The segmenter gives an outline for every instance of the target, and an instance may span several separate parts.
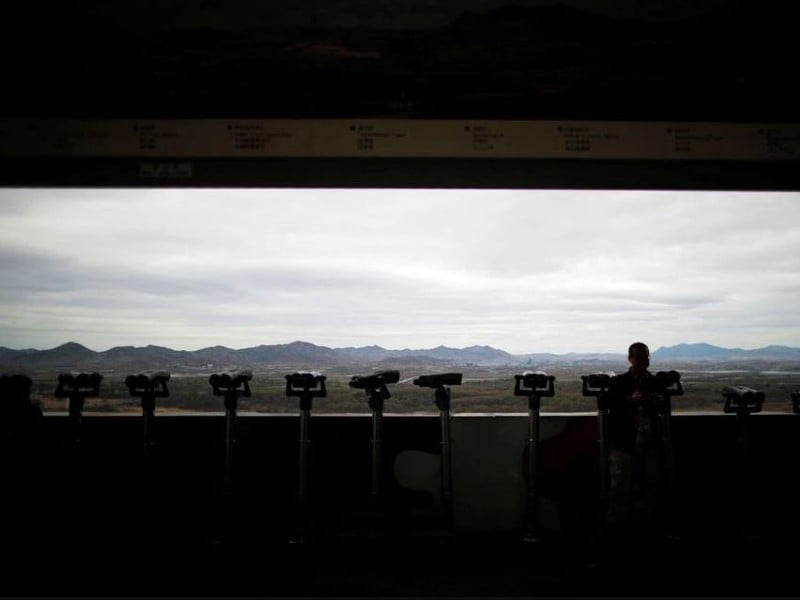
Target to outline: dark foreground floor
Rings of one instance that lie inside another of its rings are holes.
[[[420,536],[385,539],[323,537],[300,545],[274,539],[262,543],[212,540],[187,544],[158,541],[104,546],[88,539],[27,539],[6,550],[2,559],[2,596],[163,596],[200,597],[217,596],[361,596],[515,596],[754,597],[777,596],[800,597],[799,547],[777,532],[749,539],[734,531],[706,532],[682,540],[635,538],[593,544],[588,538],[549,537],[534,545],[521,542],[517,536],[497,535]]]

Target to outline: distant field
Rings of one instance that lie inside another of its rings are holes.
[[[766,396],[765,411],[791,412],[790,391],[800,391],[800,362],[790,364],[702,366],[692,365],[668,366],[681,372],[686,395],[673,399],[674,411],[722,411],[721,388],[731,385],[746,385],[763,391]],[[452,388],[452,412],[527,412],[526,399],[513,396],[514,374],[523,370],[506,367],[452,367],[447,371],[461,371],[464,375],[463,385]],[[593,364],[589,366],[571,366],[539,368],[556,377],[556,396],[542,400],[542,412],[570,412],[595,411],[595,399],[582,397],[580,376],[597,371],[624,372],[625,366]],[[222,398],[214,396],[208,382],[208,374],[188,374],[174,373],[169,384],[170,398],[158,400],[158,411],[200,411],[223,412]],[[284,391],[286,370],[254,369],[251,398],[241,400],[239,410],[276,413],[297,412],[297,399],[286,397]],[[354,370],[327,370],[328,397],[314,401],[314,413],[369,413],[364,391],[349,388],[348,382]],[[390,386],[392,397],[386,401],[385,413],[436,412],[432,391],[414,386],[410,379],[424,371],[418,369],[413,372],[401,372],[401,383]],[[140,412],[138,400],[129,397],[122,374],[111,372],[104,375],[100,398],[87,400],[85,411],[119,412]],[[67,402],[53,397],[56,380],[55,374],[34,374],[33,400],[39,403],[45,411],[65,411]]]

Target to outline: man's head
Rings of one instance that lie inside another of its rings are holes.
[[[632,369],[636,372],[643,372],[649,367],[650,361],[650,355],[648,346],[641,342],[635,342],[629,346],[628,357]]]

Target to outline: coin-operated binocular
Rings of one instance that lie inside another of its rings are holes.
[[[238,407],[238,398],[243,397],[251,397],[251,391],[248,383],[253,379],[252,371],[248,369],[235,369],[227,371],[213,374],[209,377],[209,383],[215,396],[223,396],[226,410],[231,410],[234,414]]]
[[[617,375],[613,372],[600,372],[581,376],[582,384],[582,395],[586,397],[593,397],[597,398],[598,406],[599,409],[606,409],[605,403],[613,378]]]
[[[16,402],[20,400],[28,402],[32,386],[32,379],[26,375],[18,374],[4,374],[0,376],[0,395],[5,401]]]
[[[0,378],[0,442],[7,448],[14,447],[18,451],[28,454],[27,450],[20,450],[24,448],[33,448],[39,446],[38,441],[31,435],[38,434],[38,425],[43,414],[40,406],[31,402],[32,378],[22,374],[2,374]]]
[[[434,402],[440,411],[450,411],[450,390],[447,386],[460,385],[462,381],[462,373],[444,373],[442,374],[423,375],[413,379],[413,384],[422,387],[431,388],[435,390]]]
[[[723,409],[725,413],[734,413],[740,416],[761,412],[765,397],[764,393],[746,386],[732,386],[723,388],[722,393],[725,402]]]
[[[399,382],[400,374],[398,370],[384,370],[365,376],[353,376],[348,384],[351,388],[364,390],[368,398],[368,404],[372,411],[372,428],[371,451],[372,466],[370,500],[373,506],[377,506],[380,496],[380,484],[382,447],[382,415],[385,400],[391,397],[387,384],[393,384]]]
[[[598,442],[600,459],[599,464],[600,472],[601,510],[603,515],[605,515],[609,500],[610,482],[608,431],[608,417],[609,411],[610,389],[616,374],[612,372],[598,372],[581,376],[582,382],[582,395],[586,397],[596,397],[598,412]]]
[[[661,433],[663,449],[666,484],[666,500],[665,504],[666,510],[664,517],[665,522],[674,518],[676,503],[675,467],[671,430],[672,408],[672,398],[676,396],[682,396],[684,392],[681,381],[681,374],[677,371],[672,370],[668,371],[660,371],[655,374],[655,386],[657,414],[661,425]],[[669,534],[674,539],[681,538],[676,529]],[[669,527],[676,527],[673,522]]]
[[[664,443],[665,455],[667,459],[667,466],[668,472],[672,467],[673,456],[671,432],[671,425],[672,397],[676,396],[680,396],[684,393],[681,381],[681,375],[677,370],[658,371],[655,376],[656,394],[656,403],[658,410],[658,414],[661,421],[661,430]]]
[[[529,408],[529,425],[528,444],[529,454],[527,478],[527,486],[528,490],[526,508],[524,541],[529,542],[536,542],[539,538],[539,524],[540,496],[538,482],[538,447],[540,439],[539,427],[541,398],[554,396],[554,387],[555,377],[541,372],[527,371],[514,376],[515,380],[514,395],[527,397]]]
[[[326,397],[327,393],[325,384],[326,376],[314,371],[300,371],[294,373],[285,375],[286,382],[286,390],[285,392],[287,397],[300,397],[300,411],[310,411],[312,407],[313,398],[317,398]]]
[[[555,377],[547,375],[543,372],[537,372],[525,371],[524,373],[515,375],[515,381],[514,396],[524,396],[529,398],[529,409],[537,411],[540,409],[540,401],[542,397],[554,397],[554,385]]]
[[[327,393],[325,384],[326,376],[315,371],[300,371],[285,375],[286,383],[285,393],[287,397],[298,397],[300,404],[300,424],[297,497],[298,507],[298,534],[289,541],[292,543],[301,544],[305,542],[307,525],[306,521],[308,496],[308,459],[310,447],[310,421],[313,399],[326,397]]]
[[[365,390],[370,408],[374,411],[382,412],[384,407],[383,401],[391,397],[386,385],[399,382],[400,373],[396,370],[384,370],[365,376],[353,376],[349,382],[349,386],[355,389],[361,389]]]
[[[725,413],[735,414],[739,430],[738,440],[741,464],[741,495],[744,501],[756,506],[761,503],[756,490],[751,437],[751,414],[761,412],[765,398],[764,392],[745,386],[731,386],[723,388],[722,393],[725,402],[723,409]],[[751,520],[759,510],[755,509],[746,517]]]
[[[684,394],[681,382],[681,374],[677,371],[671,370],[669,371],[660,371],[655,374],[656,384],[660,393],[671,397]]]
[[[723,409],[725,413],[736,414],[739,427],[739,440],[745,463],[749,466],[750,444],[750,414],[761,412],[765,397],[764,393],[746,386],[731,386],[723,388],[722,393],[724,400],[724,405]]]
[[[422,387],[434,389],[434,402],[440,412],[441,436],[441,477],[442,509],[445,519],[449,524],[452,520],[453,503],[452,498],[452,466],[450,420],[451,392],[448,386],[461,385],[462,379],[462,373],[443,373],[418,376],[413,380],[413,384]]]
[[[800,414],[800,392],[792,392],[790,396],[792,400],[793,410],[794,413]]]
[[[143,442],[145,454],[153,443],[152,424],[154,417],[156,402],[156,398],[165,398],[170,396],[167,383],[170,379],[170,373],[165,371],[144,371],[136,374],[128,375],[125,380],[125,384],[128,388],[130,397],[140,397],[143,414]]]
[[[32,385],[32,379],[26,375],[18,374],[7,375],[3,373],[0,377],[0,426],[24,424],[38,407],[31,404],[30,397]]]
[[[153,425],[155,414],[156,398],[165,398],[170,396],[167,384],[170,378],[170,373],[165,371],[144,371],[136,374],[128,375],[125,380],[130,396],[140,398],[143,416],[143,489],[145,495],[149,495],[152,489],[152,478],[151,449],[154,444]]]
[[[99,396],[100,386],[103,376],[96,372],[72,372],[59,374],[57,387],[54,393],[55,397],[68,399],[69,415],[73,431],[75,443],[80,443],[80,430],[82,418],[82,412],[86,398]]]
[[[253,379],[252,371],[248,369],[235,369],[213,374],[209,378],[209,383],[215,396],[220,396],[224,397],[225,417],[225,436],[226,452],[223,491],[226,497],[232,493],[234,449],[236,442],[236,433],[235,428],[239,397],[252,397],[249,382]]]

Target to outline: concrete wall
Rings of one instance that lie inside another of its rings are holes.
[[[296,496],[299,421],[297,415],[246,415],[239,416],[234,479],[235,501],[226,503],[221,496],[224,462],[224,421],[222,415],[157,415],[150,471],[142,461],[142,419],[135,416],[90,415],[83,418],[81,444],[74,445],[66,415],[49,415],[23,437],[4,436],[5,492],[6,509],[24,507],[20,518],[48,523],[53,527],[40,535],[76,535],[117,536],[110,528],[137,528],[140,516],[169,526],[157,535],[203,537],[218,523],[244,520],[251,535],[282,536],[291,531]],[[679,496],[686,520],[700,527],[724,527],[746,514],[771,528],[796,527],[800,474],[800,415],[763,413],[752,416],[753,495],[746,496],[737,444],[738,424],[733,414],[678,414],[672,418]],[[463,532],[513,532],[521,526],[525,505],[528,419],[521,415],[459,415],[452,418],[454,527]],[[541,420],[540,475],[542,527],[548,531],[580,534],[593,526],[599,497],[597,428],[594,414],[544,414]],[[311,515],[322,532],[335,533],[352,528],[365,509],[370,483],[370,419],[369,415],[313,416],[312,420],[310,478]],[[413,528],[435,514],[440,501],[440,424],[438,416],[388,416],[384,418],[386,511],[396,529]],[[150,488],[143,487],[149,471]]]

